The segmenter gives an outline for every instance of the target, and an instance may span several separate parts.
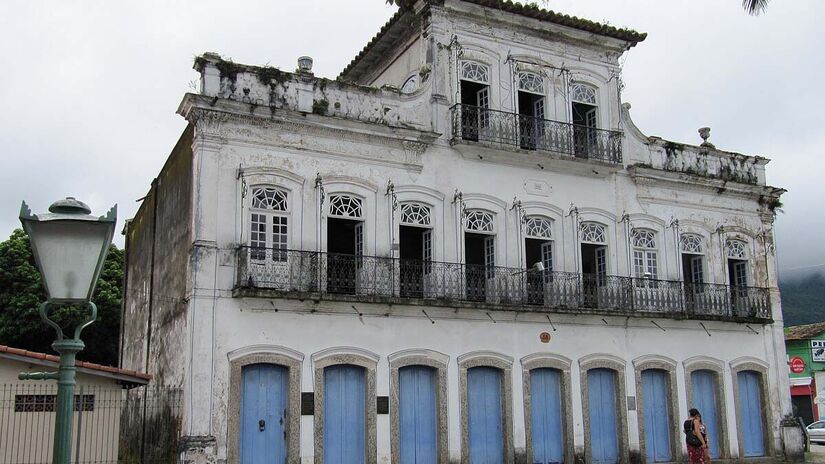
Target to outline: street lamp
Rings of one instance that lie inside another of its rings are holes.
[[[116,204],[105,216],[95,217],[88,206],[71,197],[52,203],[49,209],[50,213],[33,215],[24,201],[21,206],[20,221],[29,237],[37,268],[40,272],[47,298],[40,306],[39,313],[44,322],[55,329],[57,338],[51,346],[60,356],[58,372],[20,373],[19,379],[58,380],[53,464],[70,464],[71,451],[72,419],[74,406],[75,369],[75,357],[85,346],[80,336],[82,330],[96,320],[97,309],[91,298],[113,237],[116,220]],[[73,338],[66,338],[61,327],[53,320],[48,317],[48,307],[66,305],[85,306],[88,310],[88,315],[74,330]]]

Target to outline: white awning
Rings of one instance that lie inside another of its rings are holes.
[[[795,386],[807,386],[811,385],[812,381],[812,377],[798,377],[796,378],[790,378],[790,384],[792,387]]]

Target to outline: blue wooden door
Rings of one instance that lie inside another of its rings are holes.
[[[671,450],[670,433],[671,423],[669,415],[667,387],[667,375],[666,371],[649,369],[641,373],[644,408],[644,421],[646,457],[648,462],[664,462],[671,461]]]
[[[615,370],[598,368],[589,370],[587,375],[588,383],[588,393],[590,428],[590,443],[593,463],[615,463],[619,461],[618,438],[617,407],[615,385]]]
[[[697,370],[692,372],[691,377],[693,405],[688,406],[698,409],[702,417],[702,420],[705,426],[708,440],[710,445],[709,450],[711,458],[717,459],[721,457],[721,448],[718,437],[720,437],[719,426],[718,404],[716,394],[717,390],[716,375],[714,372],[706,370]]]
[[[558,370],[542,368],[530,370],[530,378],[532,445],[533,450],[532,463],[548,464],[564,462],[561,395],[561,375]]]
[[[365,447],[366,438],[365,427],[366,403],[365,368],[351,365],[334,365],[324,369],[324,463],[329,464],[363,464],[366,458]]]
[[[288,394],[288,368],[267,364],[253,364],[245,366],[242,370],[240,457],[241,464],[285,464],[287,451],[286,444],[286,414]]]
[[[745,456],[746,457],[764,456],[764,444],[762,414],[762,406],[759,377],[758,373],[751,371],[742,371],[737,374],[738,379],[741,425]]]
[[[408,366],[399,369],[399,394],[400,460],[401,464],[433,464],[437,463],[436,418],[436,370],[426,366]]]
[[[501,391],[502,387],[500,369],[485,367],[476,367],[468,369],[468,408],[469,430],[469,455],[471,464],[496,464],[503,463],[504,457],[503,429]]]

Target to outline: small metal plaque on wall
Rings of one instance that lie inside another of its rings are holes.
[[[314,392],[301,392],[301,415],[314,415]]]
[[[378,396],[376,404],[377,414],[389,414],[389,396]]]

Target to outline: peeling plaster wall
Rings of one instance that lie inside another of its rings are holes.
[[[199,432],[216,436],[218,457],[226,456],[228,396],[228,351],[259,344],[284,346],[304,354],[302,391],[314,391],[310,354],[334,346],[356,346],[379,354],[378,395],[389,394],[387,355],[403,349],[427,347],[450,355],[450,457],[459,459],[457,356],[475,350],[493,350],[516,358],[546,350],[575,360],[592,353],[612,353],[630,363],[638,356],[661,353],[678,361],[699,354],[727,362],[739,356],[755,356],[774,366],[769,372],[772,425],[789,406],[784,403],[784,352],[773,254],[754,236],[769,226],[756,201],[697,186],[678,185],[656,179],[639,180],[620,169],[611,170],[582,161],[574,163],[548,161],[545,169],[487,161],[475,155],[486,151],[469,151],[437,140],[407,166],[409,153],[388,137],[391,127],[358,125],[359,139],[343,139],[338,132],[317,127],[329,119],[294,118],[258,124],[243,118],[212,118],[200,112],[199,133],[210,146],[208,175],[195,181],[205,189],[219,186],[219,191],[197,205],[203,214],[213,218],[198,231],[214,240],[214,257],[192,271],[214,276],[215,289],[210,288],[211,279],[199,279],[199,290],[203,296],[204,319],[190,337],[205,341],[193,355],[199,372],[189,395],[198,399],[193,411],[210,425]],[[289,248],[311,250],[326,249],[326,221],[318,212],[318,191],[313,187],[316,173],[322,176],[326,193],[354,192],[365,198],[365,255],[389,256],[391,252],[390,200],[384,194],[388,179],[395,184],[399,201],[426,199],[434,207],[434,261],[462,262],[457,208],[452,203],[454,190],[462,191],[468,208],[483,207],[496,213],[497,264],[518,268],[524,264],[516,215],[510,208],[514,196],[523,201],[529,213],[545,214],[554,219],[555,269],[576,272],[578,261],[570,204],[577,206],[581,220],[598,220],[609,227],[608,270],[613,275],[630,275],[629,248],[622,213],[627,212],[630,226],[654,228],[659,242],[660,279],[679,280],[678,241],[669,221],[678,217],[683,231],[700,233],[707,238],[707,280],[725,284],[727,275],[721,248],[729,233],[748,241],[753,257],[753,285],[772,287],[775,324],[750,331],[741,323],[705,323],[712,335],[710,339],[698,323],[656,319],[666,333],[646,320],[575,315],[549,314],[558,330],[554,333],[545,314],[493,312],[494,324],[484,312],[424,307],[437,322],[431,325],[418,307],[354,304],[367,316],[360,320],[347,303],[231,297],[236,275],[236,246],[248,241],[248,215],[241,192],[244,186],[267,181],[291,191]],[[525,443],[521,384],[513,385],[514,439],[516,454],[524,452]],[[378,462],[389,462],[390,439],[389,416],[378,416]],[[312,418],[302,417],[301,458],[310,463],[313,449]],[[575,449],[582,452],[583,434],[580,399],[573,395]],[[636,411],[628,412],[628,430],[631,452],[640,448]],[[679,418],[688,408],[681,367],[678,379]],[[633,369],[626,369],[627,395],[636,395]],[[537,342],[541,331],[554,334],[549,346]],[[735,428],[735,411],[730,406],[725,418]],[[530,187],[537,181],[548,187],[539,193]],[[738,445],[731,433],[731,454],[738,454]],[[732,406],[733,393],[728,379],[725,387]],[[415,188],[434,192],[422,198]],[[514,382],[520,382],[521,372],[513,372]]]
[[[124,328],[122,336],[122,367],[151,373],[155,384],[180,387],[184,381],[184,359],[181,355],[187,351],[185,333],[187,300],[189,252],[191,241],[192,138],[194,131],[191,126],[185,130],[135,217],[128,225],[126,243],[128,279],[124,301]],[[154,246],[154,269],[152,265],[153,242]]]
[[[160,174],[179,189],[167,192],[191,207],[177,219],[168,210],[162,215],[164,231],[164,294],[190,288],[188,314],[163,305],[157,330],[172,349],[151,348],[152,368],[163,370],[163,378],[179,380],[185,374],[186,434],[214,447],[213,459],[226,460],[230,403],[228,353],[273,344],[302,353],[301,390],[316,391],[311,354],[330,347],[351,346],[378,354],[377,395],[389,395],[388,354],[419,347],[448,354],[449,458],[460,460],[458,356],[475,351],[492,351],[514,358],[511,442],[520,463],[526,448],[521,367],[517,360],[542,351],[571,359],[573,440],[576,456],[583,455],[584,433],[578,360],[591,354],[610,354],[624,361],[626,395],[635,396],[634,358],[656,354],[675,359],[679,421],[687,410],[683,361],[692,356],[707,356],[724,362],[730,455],[739,455],[729,361],[748,355],[769,364],[767,383],[775,450],[781,450],[777,421],[790,407],[772,233],[772,215],[760,201],[764,191],[764,162],[722,151],[675,145],[641,134],[620,105],[619,60],[624,44],[556,26],[542,27],[530,18],[497,17],[481,7],[447,0],[443,7],[431,7],[428,44],[410,46],[374,83],[402,79],[428,46],[432,71],[416,92],[407,96],[391,89],[377,89],[224,62],[214,55],[201,57],[196,66],[202,73],[202,94],[186,96],[178,112],[194,126],[188,178]],[[488,209],[495,217],[497,265],[521,268],[525,259],[518,215],[511,207],[519,199],[526,213],[544,215],[553,220],[554,270],[579,272],[580,262],[576,231],[579,221],[599,221],[607,227],[607,274],[631,276],[629,233],[636,226],[656,231],[659,279],[681,280],[678,232],[692,232],[704,237],[707,282],[727,284],[724,241],[733,237],[749,244],[751,285],[770,288],[774,324],[754,327],[730,322],[705,322],[711,338],[698,322],[658,318],[638,318],[524,311],[482,311],[453,308],[232,297],[238,270],[238,247],[249,243],[249,187],[272,184],[289,191],[289,249],[326,250],[327,224],[315,178],[320,177],[326,194],[351,193],[364,200],[365,255],[393,256],[392,244],[398,238],[397,213],[385,191],[391,180],[398,200],[426,202],[433,210],[433,261],[463,262],[463,228],[454,194],[460,191],[465,207]],[[493,148],[453,140],[450,108],[458,99],[458,60],[477,60],[491,66],[491,109],[515,113],[516,74],[523,70],[545,75],[548,119],[570,121],[567,85],[580,81],[597,88],[600,128],[624,131],[623,164],[614,166],[534,151]],[[135,340],[145,325],[144,300],[126,301],[137,325],[127,327],[128,361],[134,363],[145,359]],[[389,415],[377,416],[378,462],[391,462]],[[301,461],[313,461],[313,417],[300,418]],[[628,456],[637,456],[641,446],[637,411],[627,411]],[[129,240],[146,253],[148,201],[139,213]],[[135,254],[128,288],[141,288],[147,277],[146,256]],[[549,345],[537,341],[543,330],[553,334]],[[186,164],[173,154],[169,163]]]
[[[425,45],[427,42],[419,37],[416,37],[405,49],[396,56],[389,66],[385,69],[369,83],[369,86],[379,88],[385,85],[400,89],[408,77],[417,72],[425,62]]]

